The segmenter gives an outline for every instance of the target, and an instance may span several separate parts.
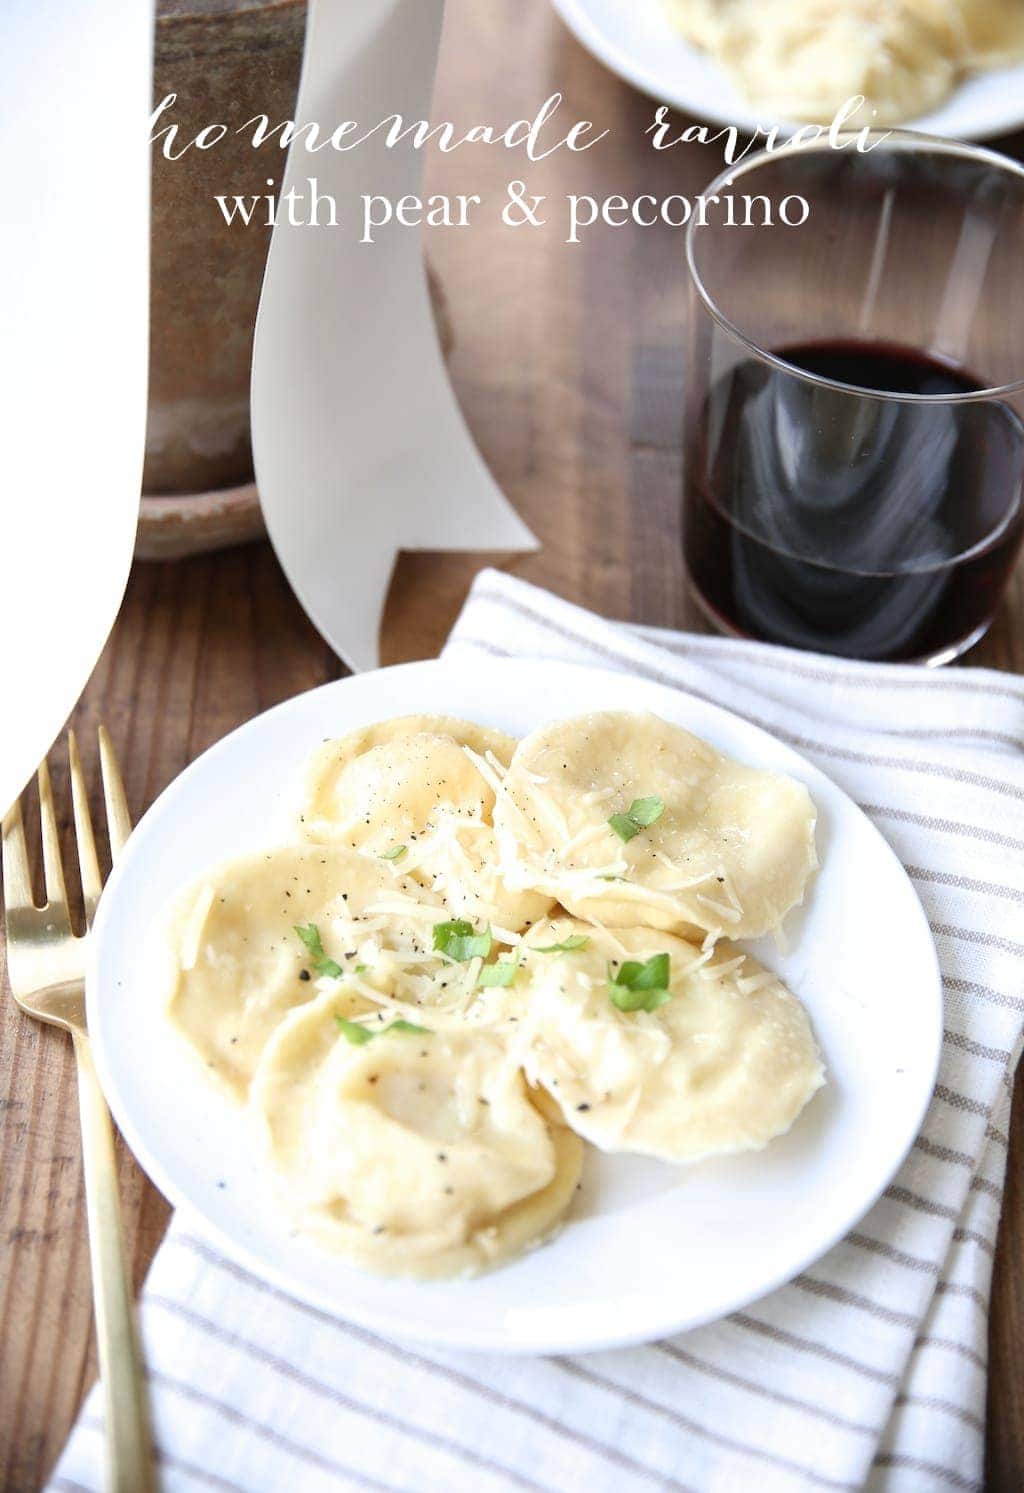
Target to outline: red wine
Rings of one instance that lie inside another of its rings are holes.
[[[684,504],[686,560],[697,595],[716,620],[730,631],[786,645],[878,661],[949,657],[985,630],[1024,538],[1024,424],[1006,402],[879,399],[876,395],[946,396],[977,392],[986,387],[964,370],[911,347],[877,342],[837,341],[785,347],[774,357],[830,383],[818,383],[760,359],[743,360],[712,384],[690,437]]]

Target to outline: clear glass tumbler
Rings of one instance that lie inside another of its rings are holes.
[[[816,143],[758,155],[725,172],[708,189],[706,222],[695,215],[686,234],[691,291],[685,420],[684,551],[694,595],[722,631],[849,657],[944,663],[971,647],[987,630],[1024,538],[1024,168],[992,151],[905,132],[870,137],[867,150]],[[811,210],[802,226],[785,226],[776,209],[786,199],[804,198]],[[773,222],[761,227],[765,206],[755,202],[744,228],[745,196],[769,199]]]

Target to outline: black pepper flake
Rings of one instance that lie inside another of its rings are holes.
[[[443,1163],[447,1162],[447,1152],[440,1151],[436,1153],[438,1162]]]
[[[302,981],[308,981],[312,978],[309,969],[304,968],[299,971],[299,979]]]
[[[378,1225],[373,1228],[372,1232],[374,1235],[378,1235],[382,1234],[386,1231],[384,1225]]]
[[[585,1112],[591,1110],[591,1105],[585,1102],[577,1105],[576,1108],[578,1112]]]

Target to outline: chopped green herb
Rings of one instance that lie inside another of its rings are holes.
[[[386,852],[382,853],[381,858],[387,861],[396,861],[406,853],[407,847],[404,843],[395,846]]]
[[[619,813],[610,817],[608,822],[613,831],[626,843],[640,832],[640,827],[626,813]],[[615,879],[610,877],[606,879]]]
[[[613,815],[608,820],[609,825],[624,842],[628,842],[643,829],[652,825],[661,817],[665,809],[664,801],[656,795],[635,799],[627,812]]]
[[[335,1014],[334,1019],[341,1033],[351,1045],[364,1045],[372,1040],[375,1034],[365,1026],[348,1020]]]
[[[364,963],[359,963],[354,968],[354,974],[361,974],[367,971],[370,966]]]
[[[671,999],[669,988],[670,976],[670,957],[667,952],[653,956],[644,963],[637,961],[625,961],[616,973],[608,966],[609,995],[612,1002],[622,1012],[634,1012],[640,1010],[651,1013]]]
[[[396,1020],[383,1029],[375,1031],[366,1026],[335,1015],[334,1020],[347,1041],[354,1045],[364,1045],[378,1036],[391,1033],[429,1035],[431,1030],[402,1019]]]
[[[665,805],[662,799],[655,795],[634,800],[628,812],[631,819],[642,827],[648,827],[657,821],[664,813]]]
[[[535,946],[535,952],[542,953],[554,953],[569,952],[584,948],[590,943],[589,935],[571,935],[565,941],[547,946]]]
[[[517,952],[514,956],[502,958],[492,964],[483,966],[480,971],[478,984],[483,987],[507,987],[513,983],[521,961],[521,953]]]
[[[311,962],[317,974],[331,978],[339,978],[344,974],[341,966],[335,961],[325,955],[319,930],[316,924],[311,923],[307,925],[295,925],[294,930],[312,957]]]
[[[477,957],[485,958],[490,952],[493,940],[490,923],[482,934],[476,934],[470,921],[460,919],[436,924],[433,931],[433,949],[443,953],[457,962],[465,962]]]
[[[307,925],[295,925],[294,930],[307,950],[316,957],[324,957],[324,952],[318,926],[311,923]]]

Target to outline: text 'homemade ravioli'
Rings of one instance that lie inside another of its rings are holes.
[[[304,837],[321,842],[337,842],[389,860],[403,874],[415,876],[441,894],[454,915],[518,931],[550,909],[551,899],[529,889],[512,891],[503,884],[498,869],[492,818],[495,794],[476,764],[489,758],[503,767],[510,759],[516,743],[503,733],[445,716],[420,715],[393,719],[323,744],[312,759],[300,824]]]
[[[647,925],[689,935],[756,937],[778,928],[786,912],[800,901],[816,861],[814,842],[815,811],[804,785],[782,775],[751,768],[725,757],[700,738],[649,713],[601,712],[544,725],[519,743],[501,787],[494,812],[503,873],[509,885],[534,887],[555,898],[572,914],[614,926]]]
[[[463,1274],[494,1264],[550,1234],[567,1207],[579,1178],[583,1150],[576,1135],[546,1122],[529,1101],[522,1075],[502,1043],[488,1034],[431,1030],[406,1024],[383,1027],[364,1017],[340,994],[327,993],[286,1019],[267,1048],[253,1084],[252,1103],[263,1123],[271,1161],[303,1227],[352,1259],[381,1272],[429,1276]]]
[[[649,930],[608,930],[559,918],[533,932],[524,953],[525,974],[519,996],[519,1055],[530,1081],[544,1089],[579,1135],[604,1150],[639,1152],[677,1162],[760,1148],[789,1128],[825,1078],[806,1011],[784,986],[751,958],[723,944],[711,955],[670,935]]]

